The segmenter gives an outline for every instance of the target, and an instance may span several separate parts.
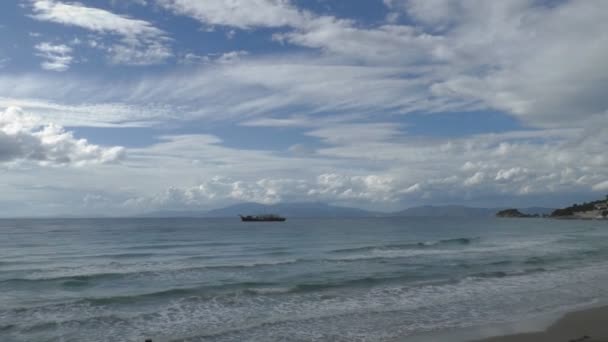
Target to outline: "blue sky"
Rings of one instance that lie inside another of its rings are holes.
[[[608,100],[604,93],[608,82],[608,2],[597,0],[582,1],[380,0],[359,1],[297,0],[98,0],[92,1],[20,0],[0,2],[0,167],[5,181],[0,186],[1,216],[74,214],[99,215],[110,212],[125,215],[164,209],[209,209],[245,201],[263,202],[317,201],[388,211],[421,204],[461,204],[481,206],[559,206],[603,196],[608,190],[607,128]]]

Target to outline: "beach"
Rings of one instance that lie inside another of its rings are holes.
[[[510,335],[493,337],[479,340],[475,342],[572,342],[576,341],[595,342],[608,342],[608,306],[595,308],[572,312],[567,314],[551,325],[544,331],[525,333]]]

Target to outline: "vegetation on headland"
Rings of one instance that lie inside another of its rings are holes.
[[[546,217],[562,219],[608,219],[608,194],[605,199],[577,204],[573,204],[572,206],[560,209],[553,210],[550,215],[543,214],[542,217]],[[512,208],[503,210],[496,213],[496,217],[517,218],[541,217],[539,214],[529,214],[523,213],[517,209]]]
[[[518,218],[522,218],[539,217],[538,213],[533,215],[523,213],[521,212],[517,209],[506,209],[500,211],[495,215],[498,217],[507,217],[511,218],[513,217]]]
[[[606,199],[589,202],[587,202],[580,204],[573,204],[572,206],[560,209],[556,209],[551,213],[550,217],[557,218],[608,218],[608,196],[607,194]]]

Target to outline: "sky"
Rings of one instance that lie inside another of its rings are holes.
[[[486,207],[565,206],[577,201],[603,198],[608,192],[608,1],[600,0],[363,0],[92,0],[76,2],[53,0],[8,0],[0,2],[0,216],[131,215],[160,210],[206,210],[242,202],[319,202],[385,211],[427,204],[457,204]]]

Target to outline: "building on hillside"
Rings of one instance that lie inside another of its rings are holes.
[[[606,202],[602,202],[604,203],[599,203],[595,204],[595,209],[598,210],[608,210],[608,203]]]

